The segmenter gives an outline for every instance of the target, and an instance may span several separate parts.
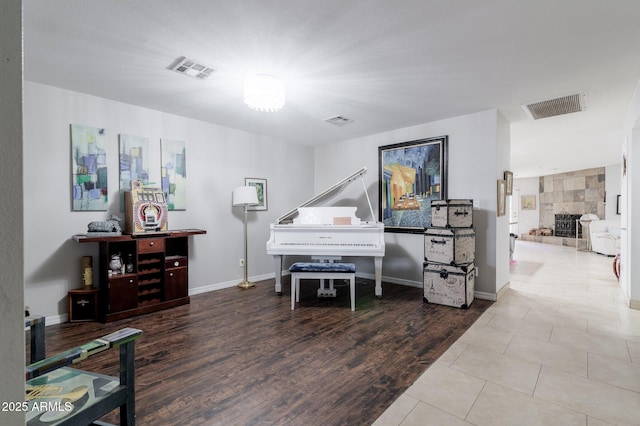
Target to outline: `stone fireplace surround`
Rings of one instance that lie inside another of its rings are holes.
[[[572,214],[576,215],[595,214],[603,220],[605,213],[605,167],[596,168],[540,177],[539,181],[540,227],[555,228],[555,214]]]
[[[534,241],[560,245],[575,246],[576,242],[575,234],[571,236],[556,236],[556,215],[574,215],[578,218],[584,214],[595,214],[603,220],[605,216],[605,167],[600,167],[539,177],[539,228],[554,228],[554,236],[528,236],[528,230],[521,230],[521,235],[524,240]],[[586,246],[586,241],[583,237],[579,242],[581,246]],[[573,232],[575,232],[575,219],[573,219]]]

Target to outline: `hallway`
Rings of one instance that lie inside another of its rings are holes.
[[[514,255],[517,265],[511,267],[510,288],[502,298],[485,312],[472,327],[377,419],[375,426],[442,425],[640,425],[640,311],[629,309],[612,271],[612,258],[589,252],[577,252],[575,248],[517,241]]]

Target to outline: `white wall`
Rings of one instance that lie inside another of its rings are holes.
[[[191,294],[237,284],[242,279],[243,270],[237,263],[243,256],[243,209],[231,207],[231,194],[234,187],[244,185],[244,177],[267,178],[268,210],[249,212],[249,276],[257,279],[273,277],[273,259],[266,254],[265,244],[269,237],[269,225],[281,214],[313,195],[314,163],[311,148],[190,119],[26,81],[24,94],[25,118],[24,148],[25,152],[24,193],[25,300],[34,313],[46,315],[50,323],[64,319],[66,312],[66,298],[68,290],[81,287],[80,260],[82,255],[94,255],[94,268],[97,264],[98,244],[79,244],[71,240],[72,235],[86,232],[88,222],[106,219],[108,212],[71,212],[70,207],[70,123],[105,128],[108,142],[108,172],[110,212],[119,214],[117,141],[119,133],[149,137],[151,160],[150,181],[159,182],[160,156],[159,143],[161,138],[184,140],[187,145],[187,211],[169,211],[169,229],[202,228],[208,233],[192,237],[190,246],[189,289]]]
[[[621,194],[621,164],[617,164],[613,165],[605,166],[605,188],[606,194],[605,215],[604,219],[617,220],[621,220],[621,215],[616,213],[617,196]]]
[[[509,167],[509,135],[508,124],[495,109],[482,112],[377,134],[315,148],[315,189],[319,192],[363,166],[369,168],[365,178],[366,186],[378,220],[378,146],[444,135],[449,135],[448,198],[471,198],[479,202],[479,207],[474,212],[474,225],[476,232],[476,264],[480,271],[475,290],[483,297],[495,298],[496,292],[508,282],[508,216],[496,218],[496,181]],[[383,276],[386,281],[418,286],[422,286],[422,274],[424,251],[423,235],[392,233],[385,233],[386,253],[383,263]],[[341,194],[341,198],[353,201],[359,208],[357,214],[364,219],[369,217],[368,211],[361,184],[353,183]],[[358,271],[373,276],[373,265],[371,260],[357,260]],[[496,235],[503,237],[497,241]]]
[[[0,206],[0,215],[2,222],[0,230],[0,316],[2,323],[0,330],[0,359],[2,363],[0,370],[0,402],[24,401],[25,334],[24,330],[23,259],[23,211],[22,160],[23,156],[22,137],[23,118],[22,111],[22,17],[20,0],[4,1],[0,18],[0,100],[0,138],[2,149],[0,157],[0,191],[2,195]],[[14,410],[5,412],[4,407],[0,412],[0,425],[24,425],[24,413]]]
[[[623,207],[621,220],[622,224],[621,259],[621,287],[629,299],[629,305],[636,309],[640,309],[640,281],[636,277],[640,276],[640,266],[636,260],[640,252],[640,229],[638,225],[640,218],[640,173],[637,168],[640,163],[640,83],[626,119],[627,139],[623,145],[623,154],[626,158],[627,165],[626,174],[622,179],[622,191]]]
[[[519,212],[519,230],[520,234],[526,234],[531,229],[539,227],[540,220],[539,219],[539,177],[535,177],[531,178],[518,178],[514,179],[514,187],[518,187],[520,196],[535,195],[536,207],[534,210],[522,210],[521,205]]]
[[[507,209],[507,214],[496,219],[495,233],[488,233],[486,238],[495,238],[495,257],[494,262],[496,270],[495,279],[496,293],[500,292],[509,282],[509,269],[510,235],[509,227],[510,217]],[[504,178],[504,170],[511,170],[510,163],[510,125],[506,118],[499,112],[496,111],[496,127],[497,131],[496,136],[496,152],[495,154],[496,162],[494,166],[494,181]],[[481,175],[485,170],[481,168],[476,168]],[[488,185],[490,182],[490,178],[486,178]],[[496,187],[494,194],[498,191]],[[486,172],[490,172],[490,167]]]
[[[628,279],[627,294],[630,300],[630,305],[636,309],[640,309],[640,280],[636,277],[640,277],[640,265],[637,261],[640,251],[640,166],[640,125],[640,113],[631,132],[627,154],[627,194],[628,198],[626,202],[627,212],[626,218],[627,222],[622,225],[626,230],[628,245],[628,256],[622,258],[622,264]]]

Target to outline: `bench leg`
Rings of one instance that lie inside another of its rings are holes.
[[[296,296],[296,289],[298,285],[298,278],[296,273],[292,273],[291,276],[291,310],[295,310]]]
[[[45,353],[45,344],[46,346],[45,337],[45,324],[43,320],[36,323],[30,330],[30,340],[31,344],[30,363],[34,363],[38,361],[42,360],[46,358]]]
[[[355,274],[350,277],[349,282],[350,280],[350,291],[351,309],[353,311],[355,311]]]
[[[135,350],[134,341],[130,341],[120,346],[120,384],[127,387],[127,396],[125,404],[120,407],[120,425],[133,426],[135,425]]]

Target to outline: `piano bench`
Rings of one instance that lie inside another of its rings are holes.
[[[350,292],[351,310],[355,312],[355,275],[356,269],[354,263],[342,263],[296,262],[290,266],[289,270],[291,273],[291,309],[295,310],[295,303],[299,302],[300,284],[300,279],[320,279],[322,284],[324,279],[329,279],[331,283],[329,293],[335,296],[335,291],[333,288],[333,279],[349,279]],[[325,295],[324,283],[318,293],[320,296]]]

